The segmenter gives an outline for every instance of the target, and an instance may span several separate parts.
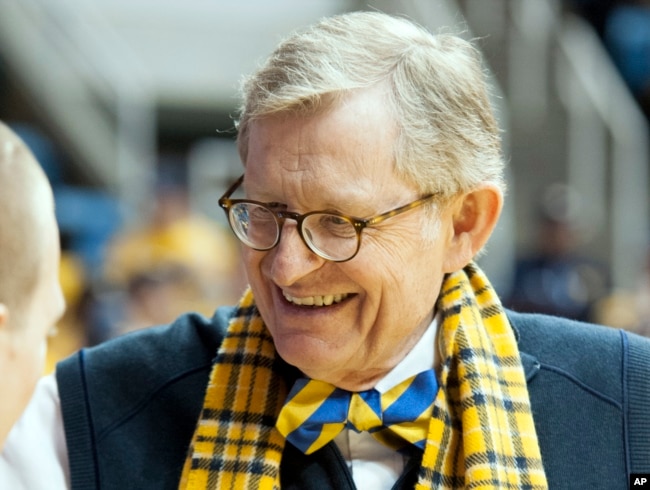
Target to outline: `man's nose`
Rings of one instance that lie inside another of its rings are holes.
[[[270,251],[272,263],[271,266],[271,277],[274,282],[280,286],[290,286],[313,271],[321,267],[325,259],[320,257],[310,250],[300,236],[296,223],[290,220],[286,220],[282,228],[279,241],[275,248]]]

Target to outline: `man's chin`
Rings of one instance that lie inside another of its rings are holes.
[[[346,365],[335,356],[336,353],[340,354],[340,350],[333,352],[322,347],[322,341],[315,342],[311,339],[301,340],[294,338],[293,339],[281,340],[275,342],[278,353],[287,363],[297,368],[308,377],[324,381],[328,381],[332,373],[340,370],[341,366]],[[314,345],[316,343],[321,345]]]

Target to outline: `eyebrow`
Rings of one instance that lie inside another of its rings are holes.
[[[268,207],[272,209],[276,209],[280,208],[285,210],[288,209],[288,205],[284,203],[280,202],[272,201],[271,202],[261,201]]]
[[[325,200],[323,206],[310,206],[299,211],[304,213],[308,212],[317,211],[336,213],[362,219],[376,215],[384,212],[379,208],[371,206],[366,199],[359,199],[357,193],[353,191],[341,196],[337,197],[336,202],[329,198]],[[254,200],[263,203],[271,208],[290,210],[290,206],[286,203],[274,199],[268,189],[262,186],[253,186],[252,193],[250,188],[246,186],[245,178],[240,189],[248,199]],[[353,208],[362,212],[350,212]],[[384,205],[379,202],[379,206]]]

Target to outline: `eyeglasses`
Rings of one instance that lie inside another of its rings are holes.
[[[286,218],[296,221],[299,235],[307,247],[318,256],[334,262],[344,262],[350,260],[357,254],[360,247],[362,231],[368,227],[374,226],[390,218],[420,206],[433,199],[438,194],[432,194],[392,210],[370,218],[363,219],[328,211],[316,211],[300,214],[281,209],[275,204],[243,199],[229,199],[244,180],[243,174],[225,193],[218,201],[220,206],[226,214],[230,225],[237,238],[247,246],[259,251],[266,251],[275,247],[279,242],[282,228]]]

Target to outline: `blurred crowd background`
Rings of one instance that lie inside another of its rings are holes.
[[[486,57],[486,68],[494,87],[494,101],[504,133],[504,152],[509,164],[509,195],[503,218],[481,262],[508,307],[600,322],[650,335],[650,212],[649,208],[650,0],[409,0],[395,1],[293,0],[228,2],[224,0],[0,0],[0,117],[25,140],[43,166],[54,189],[63,250],[61,276],[69,309],[51,343],[48,367],[74,350],[138,328],[165,323],[187,310],[211,315],[216,306],[237,301],[246,283],[238,258],[239,250],[218,207],[217,198],[241,170],[234,144],[238,81],[289,31],[333,13],[370,8],[408,16],[435,31],[442,28],[475,40]]]

